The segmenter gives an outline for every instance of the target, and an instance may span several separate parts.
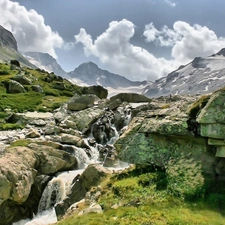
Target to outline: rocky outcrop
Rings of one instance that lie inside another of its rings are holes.
[[[17,43],[14,37],[11,32],[7,30],[3,27],[0,24],[0,46],[4,46],[6,47],[14,50],[17,51]]]
[[[201,164],[201,173],[208,177],[215,178],[215,177],[223,179],[224,175],[223,173],[225,152],[224,151],[224,126],[225,120],[223,115],[225,96],[225,90],[221,90],[212,94],[210,98],[200,97],[197,102],[196,97],[172,97],[162,97],[154,100],[140,110],[136,108],[133,114],[133,118],[127,129],[117,141],[115,145],[121,159],[128,162],[142,165],[154,165],[166,170],[169,166],[171,161],[179,163],[180,161],[185,162],[185,160],[192,160],[193,165],[197,164]],[[185,163],[182,164],[185,168]]]
[[[48,181],[39,182],[45,178],[40,174],[46,175],[53,174],[59,171],[66,170],[73,168],[76,168],[77,164],[76,158],[65,152],[48,146],[41,146],[36,144],[32,144],[28,147],[15,147],[7,148],[2,154],[0,158],[0,163],[1,167],[0,172],[0,224],[4,225],[11,224],[11,221],[32,215],[37,209],[38,202],[36,198],[32,199],[33,193],[33,189],[37,191],[39,198],[43,190],[44,184]]]

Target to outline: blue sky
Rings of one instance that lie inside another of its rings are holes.
[[[80,64],[87,61],[92,61],[98,64],[102,68],[123,75],[132,80],[154,80],[167,74],[182,64],[186,64],[196,56],[206,56],[218,52],[221,48],[225,47],[225,25],[224,27],[225,15],[224,11],[225,5],[225,0],[46,0],[0,0],[0,24],[11,31],[17,39],[20,51],[35,51],[46,52],[54,56],[63,68],[67,71],[72,71]]]

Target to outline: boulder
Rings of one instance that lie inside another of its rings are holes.
[[[90,94],[88,95],[82,95],[80,96],[76,95],[69,100],[67,104],[68,111],[69,110],[74,111],[78,111],[83,110],[92,106],[96,100],[97,101],[99,98],[95,95]]]
[[[86,194],[90,188],[99,184],[103,178],[104,178],[108,175],[111,174],[111,171],[98,164],[90,164],[85,170],[82,174],[74,179],[74,184],[73,184],[70,192],[66,198],[61,202],[57,204],[55,208],[57,216],[58,217],[60,217],[64,215],[69,207],[76,202],[77,202],[84,198]]]
[[[97,85],[95,86],[83,87],[82,89],[82,93],[85,94],[91,94],[95,95],[101,99],[106,99],[108,95],[108,90],[103,87],[99,85]]]
[[[16,81],[12,80],[10,80],[8,84],[8,88],[7,92],[10,93],[22,93],[26,92],[24,87],[23,86],[23,85]]]
[[[59,171],[62,171],[74,168],[73,169],[77,168],[77,162],[76,158],[64,151],[59,150],[49,146],[40,145],[33,143],[32,143],[27,146],[35,151],[34,152],[34,153],[37,159],[36,165],[38,169],[39,173],[47,175],[48,174],[53,174]]]
[[[31,87],[33,91],[40,93],[44,93],[43,88],[39,85],[32,85]]]
[[[10,64],[16,66],[16,67],[20,67],[20,64],[18,60],[10,60]]]
[[[115,101],[117,99],[121,99],[122,102],[131,102],[135,103],[142,102],[152,102],[150,101],[152,100],[147,97],[143,95],[135,93],[121,93],[119,94],[118,94],[110,98],[110,101]]]
[[[101,117],[106,112],[102,109],[96,108],[92,107],[94,108],[90,108],[73,113],[69,118],[66,118],[70,121],[71,121],[75,122],[76,126],[76,128],[80,131],[84,133],[85,132],[90,129],[93,123],[97,121],[97,119]]]
[[[55,138],[58,138],[58,141],[63,144],[76,145],[74,146],[84,148],[88,148],[90,147],[86,144],[85,143],[83,139],[79,136],[72,135],[68,134],[62,134],[59,136]]]
[[[20,74],[18,74],[16,75],[11,79],[17,81],[18,82],[23,85],[23,84],[26,85],[30,85],[32,83],[31,80],[24,75]]]

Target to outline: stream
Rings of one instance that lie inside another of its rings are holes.
[[[47,225],[52,224],[57,222],[57,217],[55,211],[54,206],[61,201],[66,197],[70,190],[71,185],[75,177],[82,174],[82,173],[89,164],[99,163],[106,167],[114,170],[121,169],[128,167],[128,163],[122,162],[115,158],[111,161],[111,156],[115,155],[115,150],[113,146],[115,142],[119,137],[119,133],[113,121],[113,116],[109,113],[97,120],[92,126],[90,135],[86,138],[84,138],[85,143],[90,147],[88,154],[84,149],[69,145],[63,145],[63,149],[72,154],[77,158],[78,164],[78,169],[70,171],[62,172],[57,173],[53,179],[48,183],[43,193],[38,206],[38,211],[37,215],[33,215],[33,219],[28,219],[22,220],[18,222],[13,223],[13,225]],[[127,126],[131,118],[130,112],[127,112],[124,118],[123,124],[120,128],[120,130],[126,126]]]

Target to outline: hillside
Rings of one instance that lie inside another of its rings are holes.
[[[43,70],[37,69],[23,68],[19,68],[11,70],[10,65],[6,63],[7,64],[0,63],[0,97],[1,101],[0,108],[1,111],[5,111],[7,109],[14,111],[20,112],[29,111],[40,111],[44,112],[51,111],[59,107],[63,103],[76,94],[80,94],[88,92],[91,87],[89,89],[87,88],[80,87],[59,76],[58,76],[53,73],[49,73]]]

